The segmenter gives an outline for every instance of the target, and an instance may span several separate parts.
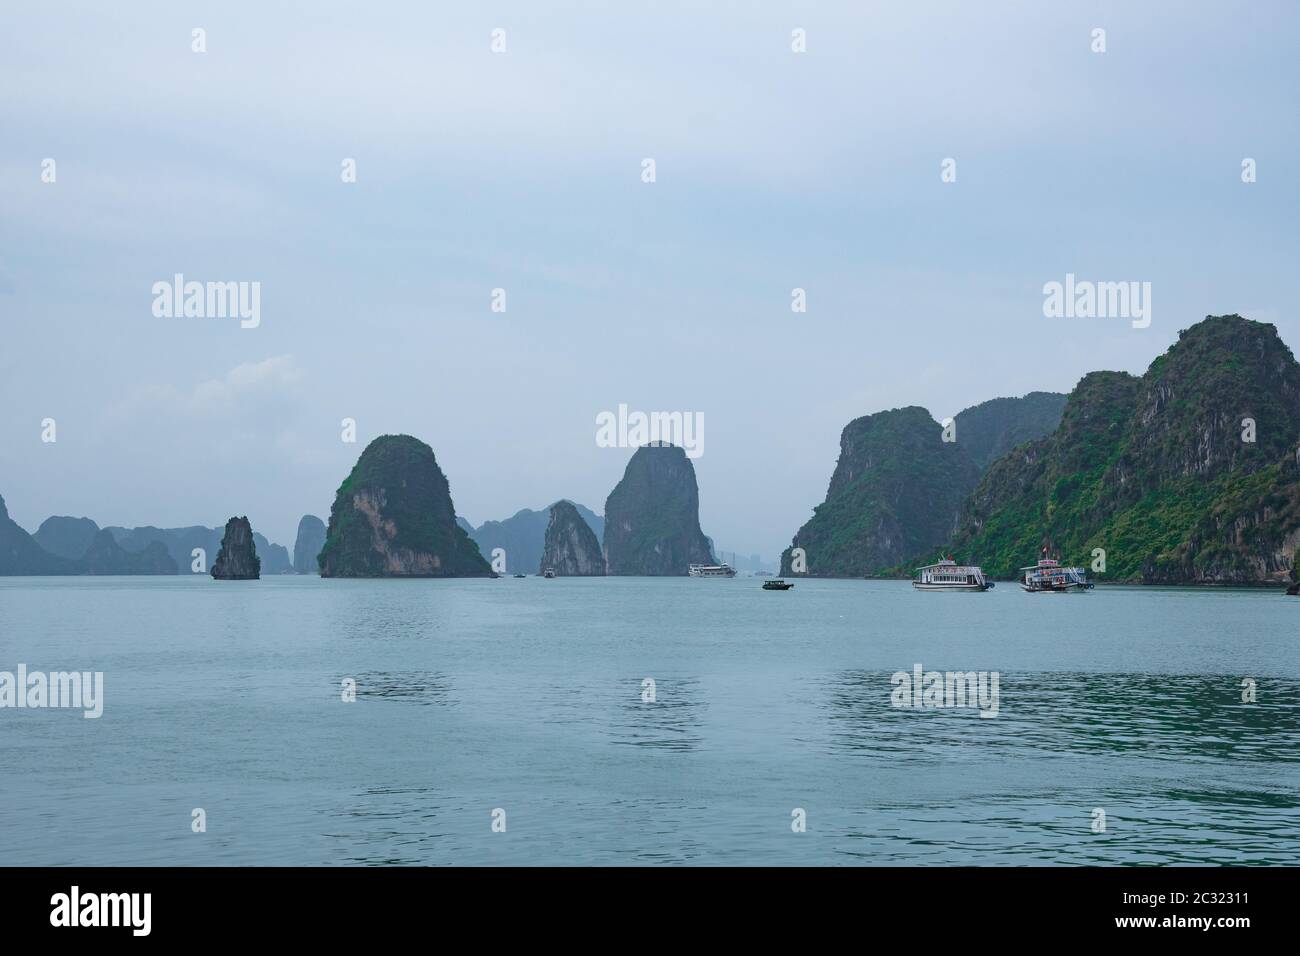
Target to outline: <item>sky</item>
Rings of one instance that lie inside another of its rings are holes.
[[[619,408],[702,415],[701,525],[721,549],[774,558],[825,495],[844,425],[860,415],[918,403],[940,420],[987,398],[1070,388],[1091,369],[1142,370],[1196,320],[1230,311],[1275,324],[1293,350],[1300,346],[1297,203],[1300,7],[1287,2],[689,3],[76,3],[0,5],[0,490],[14,519],[32,531],[49,514],[88,515],[103,525],[218,525],[234,514],[290,548],[301,514],[322,515],[366,442],[383,433],[409,433],[429,442],[449,479],[457,512],[475,524],[568,497],[601,512],[632,451],[596,443],[596,416]],[[1151,282],[1151,320],[1045,317],[1043,285],[1070,274],[1089,280]],[[186,280],[260,282],[260,323],[154,315],[154,282]],[[807,311],[791,311],[793,289],[805,289]],[[345,418],[356,420],[356,444],[341,440]],[[1256,181],[1242,182],[1243,159],[1255,160]],[[492,311],[493,289],[505,289],[505,312]],[[343,182],[343,160],[355,160],[356,182]]]

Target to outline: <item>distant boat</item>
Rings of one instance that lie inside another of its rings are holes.
[[[1082,592],[1094,588],[1093,583],[1087,581],[1084,569],[1076,567],[1063,567],[1055,560],[1045,557],[1040,559],[1036,565],[1022,568],[1022,588],[1028,592],[1043,592],[1064,593],[1074,591]]]
[[[715,565],[703,565],[691,564],[688,568],[688,575],[694,577],[734,577],[736,574],[736,570],[726,563]]]
[[[794,587],[794,583],[788,583],[781,579],[768,579],[763,582],[762,589],[769,590],[788,590]]]
[[[919,590],[946,591],[985,591],[994,587],[994,583],[989,581],[979,566],[967,565],[958,565],[954,560],[946,558],[937,563],[917,569],[913,582],[913,587]]]
[[[517,573],[512,576],[515,578],[526,578],[526,575],[522,573]]]
[[[553,568],[545,568],[542,575],[545,578],[556,578],[556,573]]]

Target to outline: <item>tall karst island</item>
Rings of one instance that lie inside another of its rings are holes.
[[[610,494],[605,505],[604,549],[608,575],[686,576],[690,564],[710,564],[714,561],[709,542],[700,528],[698,487],[693,465],[681,447],[660,443],[638,447],[627,466],[623,477]]]
[[[490,566],[463,528],[457,523],[448,483],[429,445],[409,435],[384,435],[370,442],[350,473],[339,488],[329,518],[326,539],[318,557],[321,577],[441,577],[490,576]]]
[[[586,520],[574,504],[566,500],[560,500],[551,506],[549,520],[546,528],[539,571],[550,569],[558,576],[600,576],[605,574],[605,563],[600,542]]]
[[[824,501],[796,535],[792,546],[804,549],[804,568],[796,565],[791,548],[782,556],[782,572],[787,575],[805,570],[817,576],[863,576],[888,567],[948,538],[964,497],[978,482],[979,468],[959,444],[942,441],[942,428],[923,407],[911,406],[857,418],[842,429],[840,455]]]
[[[256,580],[260,578],[261,562],[257,554],[254,536],[249,519],[245,517],[232,517],[228,520],[218,553],[210,572],[213,578],[219,580]]]
[[[319,570],[318,557],[327,537],[327,528],[324,522],[314,515],[307,514],[300,518],[293,553],[293,568],[297,574],[317,574]]]

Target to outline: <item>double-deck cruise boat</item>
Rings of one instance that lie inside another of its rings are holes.
[[[1084,591],[1094,588],[1093,583],[1087,581],[1084,569],[1076,567],[1063,567],[1055,560],[1043,556],[1036,565],[1021,568],[1023,589],[1028,592],[1046,592],[1063,593],[1073,591]]]
[[[948,591],[984,591],[995,587],[994,583],[988,580],[979,566],[959,565],[952,559],[945,558],[938,563],[918,568],[912,583],[914,588],[921,590]]]
[[[736,570],[726,563],[715,565],[703,565],[691,564],[688,568],[688,575],[694,577],[732,577],[736,576]]]

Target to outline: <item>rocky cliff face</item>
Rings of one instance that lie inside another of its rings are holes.
[[[211,568],[212,578],[220,580],[254,580],[260,578],[260,563],[256,551],[252,529],[247,517],[231,517],[227,523],[218,555]]]
[[[428,445],[408,435],[388,436],[371,441],[337,492],[319,561],[321,574],[326,577],[402,577],[487,576],[491,569],[465,531],[457,523],[448,483]]]
[[[946,541],[951,536],[962,501],[978,482],[979,469],[962,444],[959,424],[956,442],[943,442],[943,429],[924,408],[914,406],[865,416],[849,423],[842,432],[840,455],[823,504],[814,509],[814,516],[795,535],[792,546],[805,549],[807,573],[816,576],[861,576],[879,573]],[[781,558],[782,574],[793,574],[792,549],[786,549]]]
[[[991,467],[967,503],[952,547],[999,576],[1011,576],[1046,547],[1071,563],[1091,565],[1094,549],[1105,550],[1106,569],[1097,579],[1171,583],[1279,583],[1289,577],[1300,532],[1300,500],[1296,454],[1300,433],[1300,367],[1273,327],[1234,316],[1209,317],[1191,328],[1139,378],[1116,372],[1091,373],[1070,393],[1060,427],[1053,435],[1014,450]]]
[[[698,513],[698,488],[693,466],[681,447],[662,444],[642,446],[633,454],[622,479],[608,497],[605,508],[604,547],[607,570],[610,575],[686,575],[689,564],[711,564],[713,557],[708,542],[700,528]]]
[[[551,506],[549,521],[545,532],[543,551],[539,566],[539,573],[547,568],[553,569],[558,576],[599,576],[605,574],[605,564],[601,546],[594,533],[572,502],[561,500]]]
[[[319,518],[313,515],[305,515],[300,519],[295,542],[293,556],[294,570],[300,574],[318,574],[320,569],[317,559],[325,543],[327,532],[325,523]]]

